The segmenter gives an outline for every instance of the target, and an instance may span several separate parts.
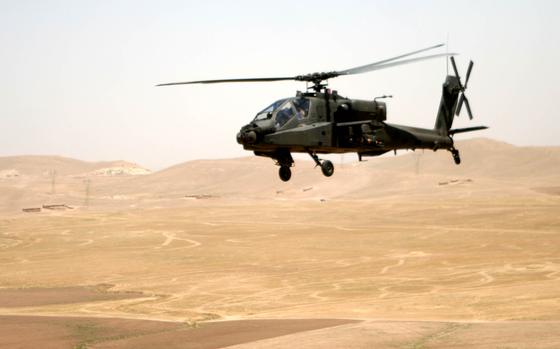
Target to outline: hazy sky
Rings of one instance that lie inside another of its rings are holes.
[[[470,58],[475,62],[467,93],[476,118],[470,122],[465,112],[456,123],[457,127],[488,125],[492,129],[460,137],[485,136],[520,145],[559,145],[560,65],[560,1],[273,1],[18,1],[0,0],[0,156],[28,154],[55,154],[87,160],[125,159],[155,169],[198,158],[221,158],[252,155],[236,143],[235,135],[258,111],[278,98],[291,96],[306,84],[295,82],[154,87],[156,83],[202,79],[298,75],[311,72],[346,69],[446,41],[449,34],[449,51],[461,53],[457,58],[463,76]],[[388,122],[433,128],[446,68],[445,58],[330,81],[330,86],[344,96],[368,99],[384,94],[392,94],[396,97],[388,102]]]

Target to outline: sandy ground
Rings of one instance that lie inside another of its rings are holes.
[[[544,194],[529,198],[505,198],[500,202],[469,198],[455,200],[396,202],[392,201],[310,202],[263,201],[259,205],[216,200],[183,201],[176,209],[129,210],[118,212],[90,212],[76,211],[45,215],[21,215],[1,220],[2,242],[2,266],[0,278],[3,288],[42,287],[111,284],[116,292],[142,292],[143,297],[122,299],[74,299],[74,303],[34,302],[18,307],[0,304],[0,315],[83,316],[162,320],[196,323],[212,320],[262,319],[359,319],[368,321],[322,338],[342,346],[348,340],[360,347],[376,344],[392,346],[393,339],[376,343],[361,335],[358,342],[345,332],[372,333],[389,330],[420,333],[396,343],[400,345],[430,338],[428,347],[445,347],[453,337],[470,345],[484,333],[503,345],[505,338],[519,338],[518,347],[523,347],[522,333],[548,334],[531,336],[534,347],[553,347],[557,344],[560,315],[560,220],[557,216],[560,198]],[[468,323],[439,340],[437,334],[449,325]],[[265,342],[268,347],[283,347],[288,344],[279,340]],[[116,341],[111,346],[135,347],[132,341]],[[310,348],[315,342],[313,332],[309,332]],[[19,297],[34,293],[23,290]]]
[[[481,158],[483,170],[473,167],[465,173],[418,173],[401,158],[370,174],[372,164],[337,169],[336,178],[318,180],[316,171],[302,172],[291,184],[269,184],[268,170],[258,162],[247,182],[212,182],[208,170],[232,169],[253,164],[248,160],[194,164],[136,178],[103,178],[93,192],[89,209],[76,204],[72,210],[21,213],[21,205],[47,198],[78,202],[82,177],[58,177],[57,193],[49,193],[50,181],[19,169],[20,177],[0,180],[0,192],[9,195],[0,208],[0,347],[113,348],[216,348],[233,345],[237,348],[452,348],[560,348],[560,204],[557,148],[538,158],[532,150],[522,159],[536,169],[534,175],[517,159],[504,169],[509,152],[498,153],[501,166]],[[206,175],[205,191],[193,192],[191,185],[198,186]],[[192,194],[209,194],[207,199],[184,198]],[[437,169],[447,165],[436,161],[429,164]]]
[[[364,321],[364,322],[287,336],[268,339],[229,347],[235,349],[264,348],[262,349],[299,347],[304,348],[371,348],[390,349],[431,348],[435,349],[456,348],[479,348],[483,349],[508,348],[560,348],[560,322],[500,322],[482,323],[460,322],[428,322],[406,321],[391,322],[385,321]]]

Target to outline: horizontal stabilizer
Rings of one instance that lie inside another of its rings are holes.
[[[457,129],[453,129],[449,130],[449,134],[452,135],[459,133],[469,132],[487,129],[489,128],[486,126],[477,126],[475,127],[461,128]]]

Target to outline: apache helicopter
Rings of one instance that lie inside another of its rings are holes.
[[[237,136],[237,142],[258,156],[271,157],[279,167],[279,177],[285,182],[291,178],[291,168],[294,163],[291,153],[308,153],[325,176],[330,177],[334,172],[332,161],[320,159],[317,154],[336,153],[357,153],[360,162],[362,157],[375,156],[400,149],[430,149],[434,151],[441,149],[450,151],[456,164],[461,162],[459,152],[454,146],[453,138],[454,134],[486,129],[486,126],[452,129],[454,116],[459,115],[464,104],[471,120],[472,116],[470,105],[465,93],[473,65],[471,60],[469,64],[464,85],[462,83],[453,57],[457,53],[443,53],[407,59],[403,58],[443,46],[440,44],[366,65],[340,71],[322,72],[286,77],[227,79],[166,83],[158,86],[244,82],[267,82],[288,80],[303,81],[308,85],[306,92],[297,92],[295,97],[280,99],[260,111],[249,124],[243,126]],[[387,115],[386,103],[379,100],[393,96],[376,97],[372,100],[360,100],[343,97],[327,88],[327,81],[332,78],[368,72],[445,56],[449,56],[455,75],[447,75],[442,90],[442,95],[434,128],[427,129],[386,123]]]

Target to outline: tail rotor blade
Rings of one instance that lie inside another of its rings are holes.
[[[469,117],[469,119],[473,119],[472,113],[468,99],[465,96],[464,98],[465,106],[466,106]]]
[[[463,93],[462,93],[460,97],[458,105],[456,110],[455,115],[459,116],[462,109],[463,103],[465,101],[465,97]]]
[[[467,86],[473,65],[474,64],[472,60],[471,60],[468,67],[466,75],[466,78],[464,86],[465,90],[467,87]]]
[[[450,57],[450,58],[454,72],[455,72],[455,76],[458,78],[459,78],[459,74],[456,66],[455,60],[453,56]]]

